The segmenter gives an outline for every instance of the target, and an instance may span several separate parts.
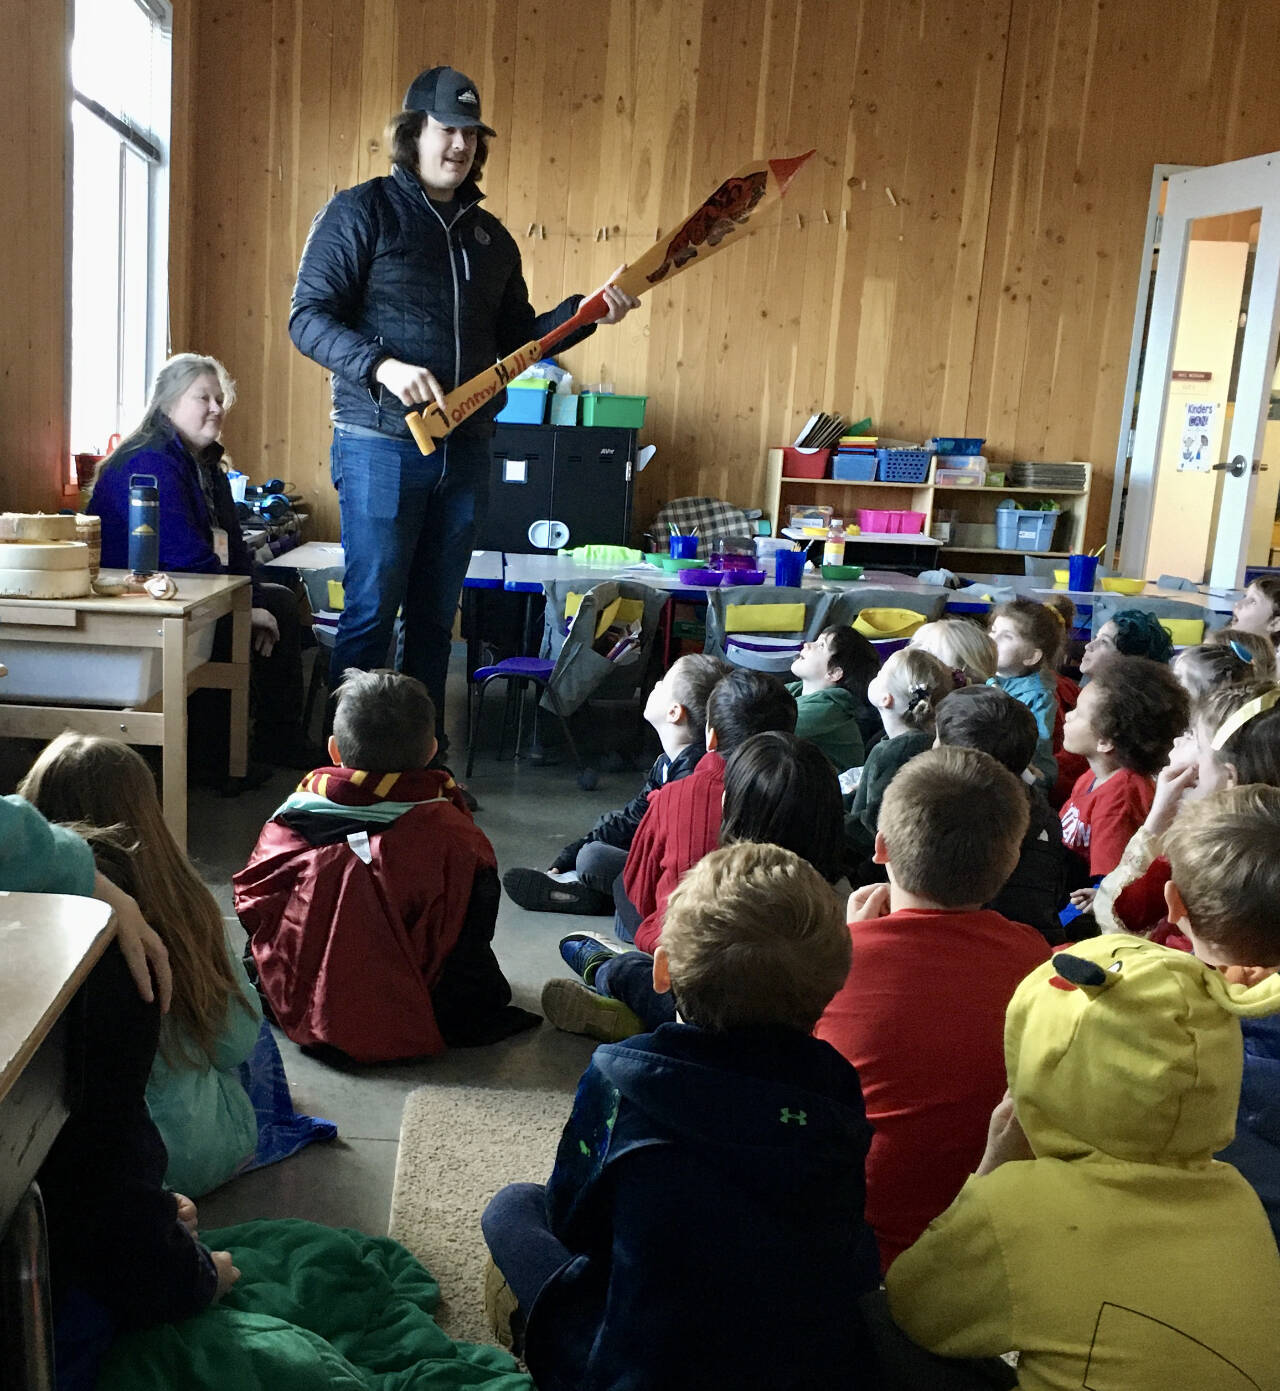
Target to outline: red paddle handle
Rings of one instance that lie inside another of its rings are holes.
[[[575,332],[602,319],[608,312],[609,307],[605,298],[603,288],[583,300],[572,317],[543,336],[540,340],[544,357],[554,347]]]

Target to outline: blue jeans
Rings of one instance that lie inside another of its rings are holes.
[[[494,1262],[505,1278],[523,1314],[527,1316],[541,1288],[574,1255],[551,1233],[546,1206],[546,1191],[543,1185],[525,1182],[508,1185],[496,1194],[481,1215],[482,1232]]]
[[[331,451],[331,474],[339,499],[345,562],[345,599],[331,659],[335,682],[348,667],[368,670],[384,665],[398,609],[402,618],[396,658],[397,669],[424,682],[436,707],[437,729],[443,730],[445,687],[453,625],[479,519],[487,497],[489,460],[487,439],[452,436],[440,442],[433,454],[424,458],[411,438],[355,434],[336,426]]]
[[[654,990],[652,981],[653,957],[638,950],[612,956],[598,967],[593,978],[592,988],[598,993],[621,1001],[633,1011],[647,1030],[652,1031],[664,1023],[676,1021],[677,1011],[674,996],[669,992],[661,994]]]

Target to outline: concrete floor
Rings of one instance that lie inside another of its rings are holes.
[[[309,1147],[284,1163],[238,1178],[200,1201],[202,1225],[213,1227],[261,1217],[297,1217],[382,1235],[387,1228],[402,1108],[407,1092],[432,1082],[563,1088],[568,1100],[593,1046],[588,1040],[560,1033],[547,1024],[492,1047],[454,1051],[424,1062],[340,1070],[307,1057],[276,1031],[297,1109],[335,1121],[340,1132],[337,1142]],[[476,820],[495,846],[500,873],[516,865],[546,866],[562,845],[585,832],[600,813],[627,801],[643,778],[641,759],[634,770],[604,773],[597,791],[581,792],[573,765],[541,766],[495,761],[496,725],[482,745],[469,785],[481,805]],[[228,917],[229,938],[239,946],[244,938],[231,906],[229,878],[246,860],[264,821],[295,785],[298,775],[280,771],[264,788],[231,800],[197,789],[190,793],[190,854]],[[556,951],[561,934],[583,927],[609,931],[610,919],[533,914],[517,907],[503,894],[494,946],[518,1005],[537,1011],[541,986],[552,974],[570,975]],[[462,683],[450,681],[449,716],[458,776],[465,764]],[[462,671],[460,649],[452,666]]]

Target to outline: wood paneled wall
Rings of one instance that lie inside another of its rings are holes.
[[[294,353],[285,332],[290,287],[310,218],[335,189],[386,171],[381,128],[419,67],[449,61],[478,80],[496,139],[484,182],[490,205],[516,234],[537,305],[592,288],[752,153],[820,150],[772,223],[746,242],[647,297],[642,309],[567,356],[576,377],[650,395],[646,437],[659,453],[639,482],[639,516],[667,496],[700,491],[760,504],[765,447],[788,439],[816,407],[870,416],[886,434],[985,434],[995,457],[1091,458],[1099,468],[1094,531],[1104,523],[1153,163],[1209,164],[1280,148],[1280,94],[1264,73],[1280,42],[1280,6],[1241,0],[1000,0],[475,0],[175,0],[175,111],[171,254],[173,345],[220,355],[241,383],[226,442],[253,476],[286,475],[313,497],[324,534],[336,531],[336,505],[327,475],[328,393],[322,370]],[[21,32],[0,60],[9,128],[25,141],[1,197],[8,289],[0,395],[0,468],[10,506],[50,494],[64,452],[63,201],[64,7],[6,4]]]
[[[51,510],[61,506],[69,452],[68,378],[69,367],[65,304],[70,282],[66,152],[70,141],[68,12],[61,0],[35,4],[0,0],[4,37],[0,47],[0,123],[9,151],[0,193],[0,508],[11,510]]]

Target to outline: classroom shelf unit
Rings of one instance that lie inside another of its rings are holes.
[[[940,562],[953,570],[965,567],[997,572],[1021,573],[1023,556],[1064,557],[1082,547],[1092,481],[1092,465],[1086,465],[1085,487],[1076,491],[1004,486],[958,487],[935,484],[935,458],[923,483],[854,482],[790,477],[783,474],[783,452],[780,448],[767,451],[767,507],[776,535],[786,522],[789,505],[828,505],[848,523],[855,522],[858,508],[911,510],[925,513],[924,534],[937,535],[937,525],[950,521],[951,539],[940,548]],[[1012,497],[1019,500],[1051,498],[1061,509],[1051,549],[1030,552],[996,547],[995,511],[1001,500]],[[971,558],[981,556],[981,566],[971,564]],[[993,563],[999,558],[1008,561],[1005,565]]]

